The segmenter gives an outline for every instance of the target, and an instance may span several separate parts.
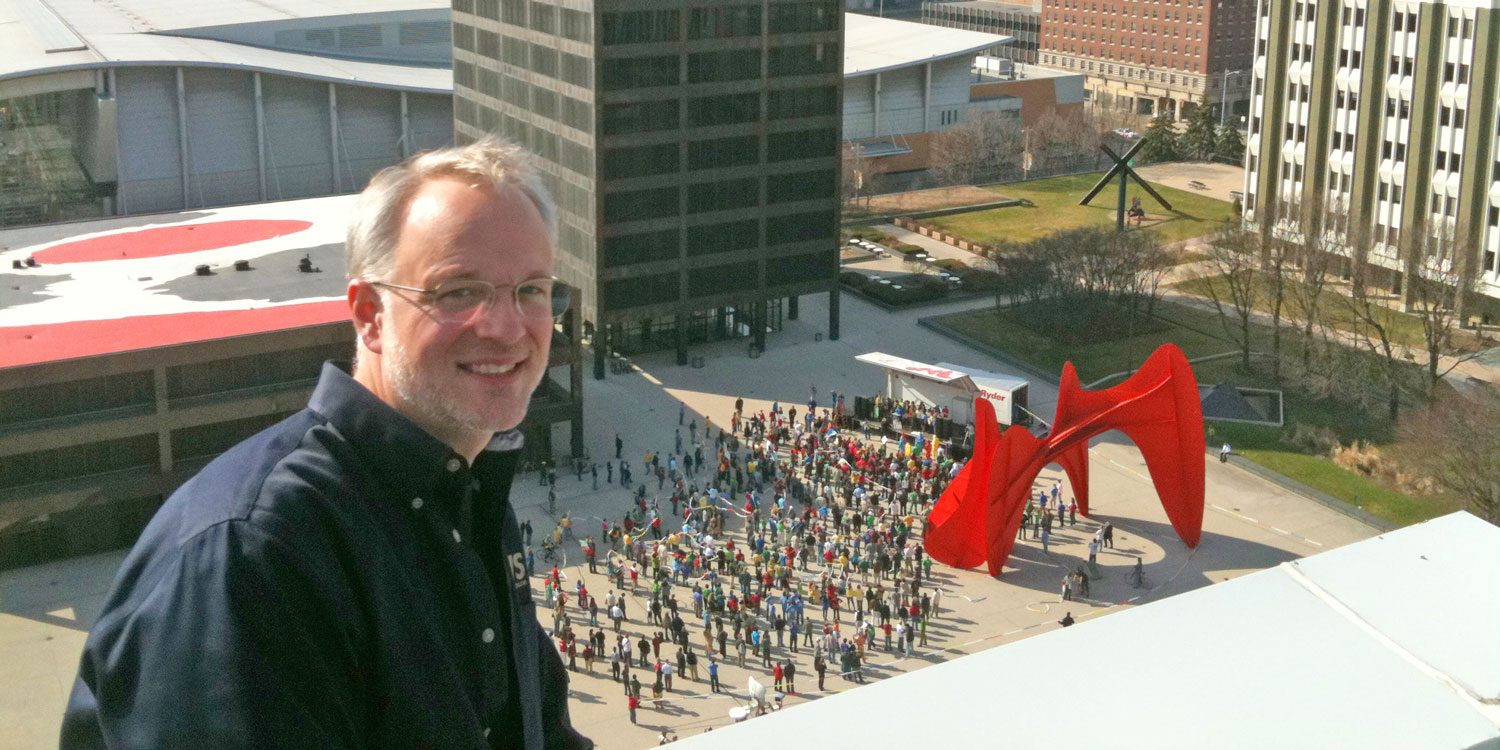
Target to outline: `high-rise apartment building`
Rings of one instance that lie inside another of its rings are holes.
[[[1094,105],[1152,115],[1165,111],[1181,118],[1200,101],[1219,106],[1228,101],[1231,113],[1240,113],[1248,96],[1256,0],[1043,0],[1040,63],[1084,72]]]
[[[1262,0],[1258,10],[1254,95],[1247,146],[1245,216],[1250,222],[1279,221],[1312,205],[1327,209],[1332,230],[1390,270],[1387,279],[1394,288],[1414,268],[1415,254],[1437,241],[1459,243],[1458,262],[1477,263],[1477,288],[1484,295],[1500,297],[1500,126],[1496,113],[1500,82],[1500,4],[1493,0],[1434,2],[1423,0],[1343,0],[1339,2]]]
[[[582,291],[582,315],[595,336],[595,377],[603,377],[606,349],[626,351],[675,347],[681,364],[693,342],[748,335],[762,348],[766,330],[796,316],[798,295],[829,293],[829,338],[836,338],[843,12],[838,0],[454,0],[455,138],[463,142],[494,131],[527,146],[542,159],[560,209],[558,276]]]

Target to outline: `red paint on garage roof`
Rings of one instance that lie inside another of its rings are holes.
[[[340,299],[254,309],[137,316],[117,319],[78,321],[41,325],[0,328],[0,368],[24,365],[257,333],[332,322],[348,319],[347,301]]]
[[[36,261],[45,264],[55,264],[159,257],[244,244],[301,232],[313,226],[311,222],[296,220],[236,220],[151,228],[117,233],[55,245],[35,253]]]

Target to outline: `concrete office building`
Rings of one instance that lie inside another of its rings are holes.
[[[1044,0],[1041,49],[1041,63],[1088,73],[1088,87],[1094,106],[1126,110],[1145,116],[1167,111],[1181,119],[1200,100],[1218,106],[1228,101],[1230,114],[1242,113],[1248,99],[1255,0],[1108,0],[1104,2],[1077,0]]]
[[[1018,0],[1014,2],[999,0],[962,0],[946,2],[922,2],[922,23],[946,27],[1008,36],[1013,40],[987,51],[987,55],[1025,63],[1037,63],[1040,40],[1042,0]]]
[[[373,172],[419,150],[449,143],[452,135],[449,13],[446,5],[429,0],[323,0],[274,4],[245,0],[0,0],[0,184],[0,225],[137,214],[358,191]]]
[[[1255,53],[1255,95],[1247,144],[1245,218],[1252,223],[1285,220],[1292,206],[1317,200],[1332,212],[1330,229],[1358,247],[1371,249],[1374,261],[1390,270],[1383,280],[1409,294],[1414,286],[1400,281],[1415,270],[1418,252],[1439,237],[1467,250],[1456,261],[1476,264],[1478,292],[1500,298],[1500,124],[1496,103],[1500,93],[1500,5],[1492,0],[1441,1],[1347,0],[1338,3],[1260,0]],[[1460,295],[1460,312],[1467,315],[1468,295]]]
[[[455,137],[465,141],[495,131],[524,144],[541,157],[559,202],[561,224],[557,274],[583,292],[582,313],[595,343],[595,377],[604,377],[606,352],[675,347],[681,364],[693,342],[744,336],[763,349],[766,330],[779,328],[781,316],[796,317],[798,295],[823,292],[830,295],[828,336],[838,337],[838,250],[843,12],[837,0],[775,1],[601,0],[557,3],[454,0]]]
[[[354,195],[319,198],[0,230],[0,439],[0,569],[128,545],[168,495],[216,456],[243,439],[305,407],[325,359],[349,361],[355,347],[345,299],[343,240]],[[554,332],[549,373],[531,399],[523,429],[533,456],[581,455],[583,361],[576,338],[577,314],[572,310]],[[12,262],[30,257],[39,265],[14,270]]]

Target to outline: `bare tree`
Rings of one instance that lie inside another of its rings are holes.
[[[1477,282],[1472,248],[1466,243],[1456,241],[1445,226],[1424,234],[1422,241],[1413,243],[1410,252],[1414,255],[1408,267],[1415,273],[1406,280],[1410,304],[1408,312],[1420,320],[1423,338],[1422,353],[1428,378],[1427,395],[1431,399],[1440,380],[1457,366],[1479,355],[1483,351],[1481,346],[1459,347],[1454,339],[1460,334],[1459,295],[1474,292]]]
[[[1326,288],[1345,251],[1345,231],[1349,218],[1341,206],[1308,201],[1290,210],[1293,236],[1287,237],[1291,263],[1296,266],[1298,274],[1294,282],[1285,285],[1292,313],[1300,319],[1302,368],[1306,369],[1311,366],[1315,332],[1322,332],[1325,321],[1323,302]]]
[[[867,203],[870,196],[870,182],[875,178],[871,171],[873,159],[864,155],[857,145],[845,144],[842,150],[842,178],[841,191],[844,201],[854,207],[858,207],[860,197],[865,196]]]
[[[1034,157],[1038,169],[1048,173],[1057,171],[1076,162],[1082,157],[1091,157],[1096,153],[1100,140],[1100,131],[1094,119],[1080,109],[1061,111],[1054,108],[1046,111],[1036,119],[1031,127],[1027,129],[1027,144]]]
[[[1364,243],[1350,243],[1349,250],[1352,278],[1351,294],[1347,297],[1340,297],[1339,302],[1349,314],[1352,323],[1350,337],[1358,346],[1377,358],[1380,365],[1373,370],[1375,385],[1384,389],[1389,420],[1394,423],[1398,420],[1404,394],[1412,388],[1408,364],[1413,358],[1400,339],[1395,325],[1398,320],[1390,306],[1390,297],[1380,293],[1374,277],[1381,265],[1372,245]]]
[[[1419,447],[1408,459],[1422,473],[1433,478],[1439,485],[1463,499],[1470,511],[1492,523],[1500,524],[1500,462],[1494,459],[1500,449],[1500,391],[1490,387],[1478,387],[1462,391],[1452,390],[1440,395],[1427,407],[1408,414],[1401,426],[1400,433],[1403,439]]]
[[[973,184],[996,170],[1011,167],[1018,163],[1022,145],[1022,135],[1018,119],[1005,113],[988,111],[971,108],[960,123],[938,133],[932,138],[930,160],[932,174],[941,184]]]
[[[1224,330],[1240,349],[1242,369],[1249,370],[1252,344],[1251,322],[1262,293],[1262,284],[1258,274],[1260,239],[1254,232],[1241,229],[1232,229],[1221,234],[1207,246],[1207,259],[1204,270],[1200,277],[1202,293],[1208,297],[1218,314]]]

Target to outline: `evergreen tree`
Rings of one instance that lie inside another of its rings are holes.
[[[1176,131],[1173,118],[1170,113],[1164,111],[1157,114],[1148,125],[1143,138],[1144,144],[1136,154],[1145,163],[1172,161],[1179,158],[1180,150],[1179,142],[1180,138]]]
[[[1212,160],[1216,156],[1217,126],[1212,110],[1205,103],[1200,102],[1191,115],[1186,128],[1180,139],[1180,148],[1182,155],[1190,159],[1202,161]]]
[[[1240,164],[1244,162],[1246,146],[1238,128],[1227,123],[1224,127],[1220,128],[1215,150],[1216,159],[1234,164]]]

